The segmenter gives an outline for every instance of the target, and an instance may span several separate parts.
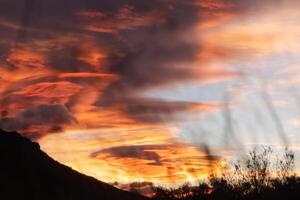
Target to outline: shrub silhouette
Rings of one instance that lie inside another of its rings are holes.
[[[207,199],[216,200],[220,199],[224,200],[228,199],[233,200],[258,200],[262,199],[266,200],[271,199],[300,199],[300,179],[294,172],[294,153],[286,149],[282,158],[277,158],[277,162],[274,163],[274,159],[273,150],[269,147],[262,147],[251,150],[245,159],[235,161],[232,165],[223,166],[219,175],[214,174],[210,175],[208,183],[203,182],[196,186],[192,186],[187,183],[176,189],[172,188],[164,188],[160,187],[156,188],[156,192],[155,199]]]

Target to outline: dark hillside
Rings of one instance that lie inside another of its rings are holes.
[[[25,138],[14,132],[10,133],[0,130],[0,199],[7,199],[11,200],[18,199],[43,200],[106,200],[136,200],[141,200],[145,198],[136,194],[120,190],[114,187],[90,177],[75,171],[70,168],[59,163],[51,158],[45,153],[41,151],[39,145]]]

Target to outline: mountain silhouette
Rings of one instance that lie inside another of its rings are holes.
[[[40,150],[39,144],[31,141],[15,132],[7,132],[0,130],[0,199],[7,200],[23,199],[34,200],[118,200],[143,200],[148,198],[132,193],[118,189],[110,185],[88,176],[82,174],[56,161]]]

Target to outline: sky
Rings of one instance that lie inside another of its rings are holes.
[[[10,131],[17,131],[29,138],[40,143],[42,149],[55,159],[81,172],[107,182],[151,181],[157,184],[176,184],[203,178],[216,168],[220,162],[246,152],[257,145],[271,146],[277,152],[287,147],[295,152],[299,161],[300,139],[298,133],[300,122],[300,31],[300,2],[296,0],[141,0],[0,0],[0,128]],[[300,160],[295,167],[300,169]]]

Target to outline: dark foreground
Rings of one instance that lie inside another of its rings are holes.
[[[186,184],[176,189],[156,188],[156,199],[182,199],[191,200],[195,199],[208,200],[300,200],[300,177],[294,173],[295,158],[294,153],[286,149],[282,156],[278,157],[279,155],[273,155],[273,150],[269,147],[261,147],[250,151],[248,155],[241,160],[237,160],[233,164],[222,169],[220,175],[211,175],[208,182],[203,182],[196,186],[192,186]]]
[[[146,199],[140,195],[120,190],[107,184],[77,172],[68,167],[61,164],[55,161],[42,151],[37,143],[34,143],[16,133],[8,133],[0,130],[0,199],[7,200],[91,200],[141,200]]]
[[[212,188],[207,185],[201,185],[197,187],[182,186],[181,188],[177,189],[164,189],[162,188],[157,191],[156,197],[153,199],[162,200],[175,200],[179,199],[184,200],[300,200],[300,181],[298,177],[298,180],[294,179],[290,179],[290,183],[286,185],[282,185],[275,188],[265,188],[260,191],[253,191],[249,192],[248,189],[249,186],[245,185],[244,187],[239,188],[235,188],[228,186],[225,182],[221,180]]]

